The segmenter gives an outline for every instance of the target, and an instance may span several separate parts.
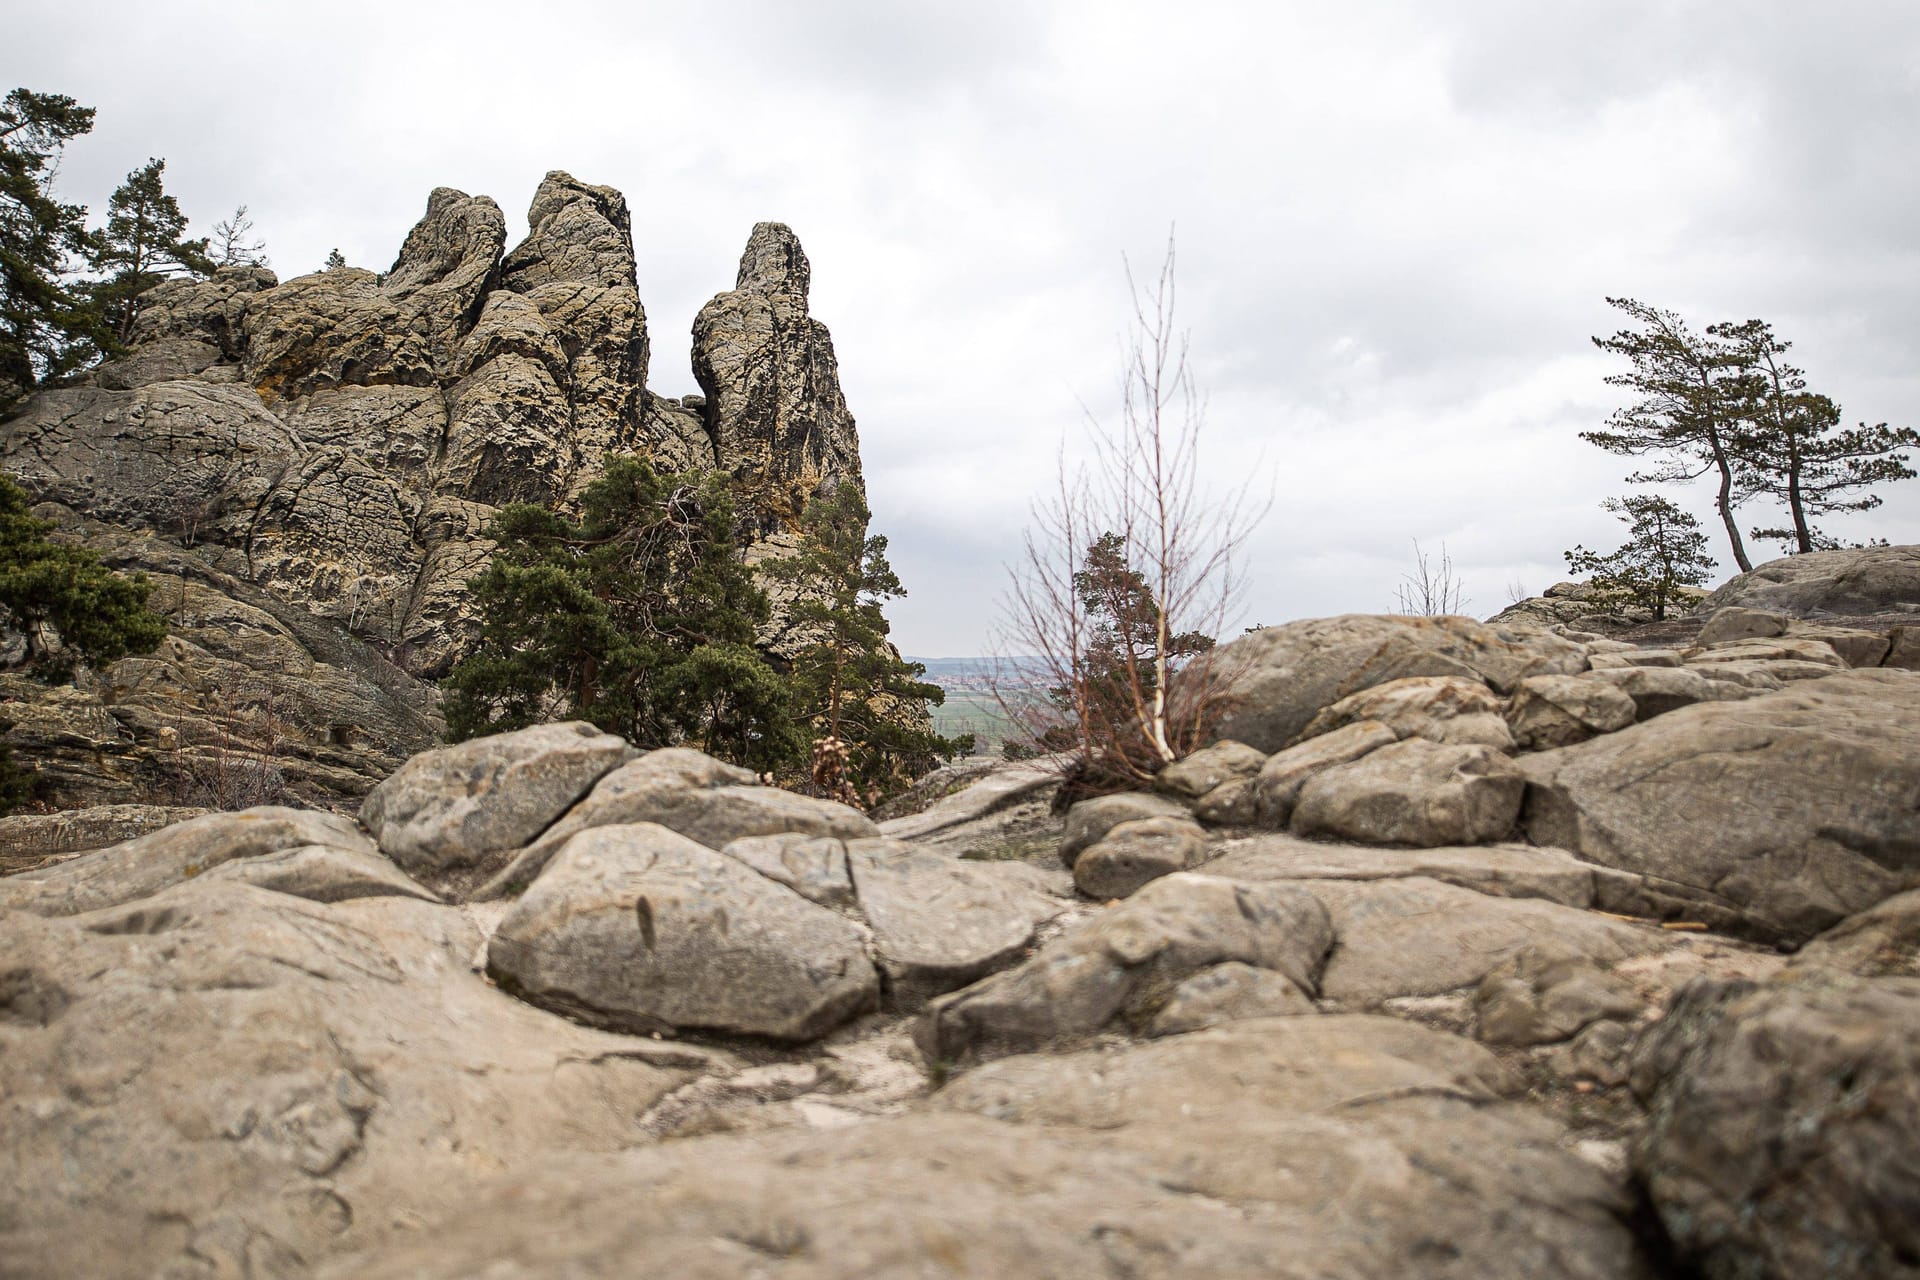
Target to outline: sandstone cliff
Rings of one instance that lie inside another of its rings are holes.
[[[734,289],[715,297],[694,325],[693,367],[708,395],[668,401],[646,390],[651,347],[625,198],[553,171],[534,194],[526,240],[508,249],[504,216],[492,200],[440,187],[385,274],[343,267],[283,282],[261,267],[227,267],[209,279],[171,281],[148,294],[130,353],[70,383],[35,395],[0,430],[0,463],[69,534],[101,549],[116,567],[148,572],[175,634],[163,650],[47,695],[24,680],[8,683],[14,742],[49,765],[51,799],[66,806],[144,799],[218,802],[194,776],[234,771],[219,745],[272,743],[240,771],[272,772],[310,800],[355,796],[438,737],[433,681],[461,657],[474,638],[464,585],[492,553],[482,533],[497,507],[513,500],[565,506],[615,453],[641,453],[666,470],[723,469],[738,480],[749,514],[750,560],[781,554],[808,499],[859,473],[858,443],[825,327],[807,314],[808,260],[791,230],[770,222],[753,228]],[[762,643],[777,652],[785,634],[778,603]]]

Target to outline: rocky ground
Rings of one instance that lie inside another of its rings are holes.
[[[130,812],[41,834],[42,864],[0,881],[0,1276],[673,1276],[1920,1277],[1920,681],[1908,631],[1856,632],[1782,614],[1727,607],[1677,649],[1462,619],[1350,617],[1271,627],[1232,644],[1246,696],[1222,741],[1165,771],[1155,793],[1105,797],[1052,813],[1056,777],[1041,764],[961,766],[880,817],[787,793],[690,750],[638,751],[585,725],[556,725],[415,755],[348,817],[275,808],[202,816],[135,835]]]

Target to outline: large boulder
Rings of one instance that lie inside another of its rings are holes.
[[[1607,680],[1592,676],[1536,676],[1523,680],[1506,713],[1516,742],[1522,749],[1537,750],[1564,746],[1623,728],[1637,720],[1640,706],[1631,695]]]
[[[1176,874],[1153,881],[1130,898],[1069,930],[1018,966],[931,1002],[915,1027],[915,1041],[930,1061],[948,1063],[1085,1038],[1117,1020],[1144,1028],[1181,981],[1220,963],[1239,962],[1276,973],[1311,994],[1333,938],[1324,910],[1313,896],[1283,884],[1240,884],[1207,876]]]
[[[1768,562],[1730,580],[1712,593],[1699,609],[1704,614],[1733,605],[1803,617],[1818,613],[1857,615],[1920,611],[1920,545],[1898,545],[1803,553]]]
[[[1360,721],[1302,741],[1267,758],[1253,784],[1256,818],[1265,826],[1285,828],[1301,790],[1310,779],[1330,768],[1350,762],[1399,740],[1393,728],[1378,722]]]
[[[1631,1085],[1648,1109],[1648,1124],[1634,1145],[1633,1166],[1681,1259],[1706,1277],[1824,1277],[1890,1280],[1920,1273],[1920,981],[1908,979],[1861,980],[1809,975],[1762,985],[1701,980],[1684,989],[1632,1058]]]
[[[1594,863],[1633,872],[1661,884],[1681,911],[1769,940],[1796,943],[1898,891],[1920,867],[1920,679],[1901,671],[1843,671],[1744,701],[1696,704],[1579,745],[1520,758],[1528,780],[1525,827],[1534,842],[1565,848]]]
[[[1125,898],[1154,879],[1193,867],[1205,858],[1207,847],[1206,834],[1199,825],[1186,817],[1154,817],[1122,823],[1110,829],[1099,841],[1079,853],[1073,868],[1075,886],[1085,895],[1103,899]]]
[[[931,996],[956,989],[1018,960],[1030,948],[1038,925],[1062,913],[1067,904],[1039,890],[1031,869],[1018,864],[966,863],[902,841],[881,838],[849,840],[845,850],[860,917],[871,927],[874,957],[883,976],[889,1007],[915,1010]]]
[[[1157,818],[1186,819],[1188,811],[1185,806],[1170,797],[1141,792],[1126,792],[1096,797],[1076,803],[1068,812],[1065,828],[1058,845],[1059,858],[1071,870],[1083,851],[1104,839],[1109,832],[1122,824]]]
[[[1510,694],[1527,675],[1576,674],[1586,668],[1586,652],[1580,645],[1540,630],[1499,628],[1460,617],[1347,615],[1259,629],[1222,647],[1216,660],[1232,676],[1235,708],[1219,725],[1219,735],[1276,753],[1294,740],[1323,709],[1365,689],[1409,677],[1457,677],[1489,685],[1496,693]]]
[[[658,824],[716,850],[748,837],[795,832],[844,840],[871,838],[880,834],[869,818],[848,806],[756,784],[755,774],[687,748],[665,748],[646,753],[601,777],[590,792],[527,846],[513,855],[473,896],[485,899],[518,892],[536,879],[550,858],[576,834],[596,827],[640,823]]]
[[[1420,737],[1435,742],[1457,745],[1483,745],[1510,752],[1515,741],[1503,717],[1504,702],[1481,681],[1452,676],[1426,676],[1387,681],[1349,696],[1321,710],[1301,732],[1302,741],[1356,723],[1381,723],[1392,729],[1398,738]]]
[[[1397,998],[1430,996],[1477,986],[1500,966],[1545,943],[1559,954],[1604,965],[1665,948],[1671,941],[1658,930],[1540,899],[1494,896],[1419,876],[1361,881],[1284,881],[1293,888],[1313,895],[1327,911],[1338,943],[1320,979],[1320,994],[1350,1007],[1370,1008]]]
[[[372,791],[360,810],[361,819],[388,857],[417,876],[472,869],[483,875],[497,870],[506,853],[524,847],[562,816],[604,776],[636,754],[624,741],[581,720],[540,726],[473,740],[420,754]]]
[[[1411,737],[1315,774],[1302,786],[1288,822],[1293,833],[1368,843],[1425,847],[1481,843],[1505,838],[1511,831],[1520,810],[1526,779],[1504,753],[1486,745],[1446,745]]]
[[[597,827],[572,837],[501,922],[488,945],[488,972],[506,989],[533,1003],[607,1028],[640,1032],[704,1031],[793,1042],[812,1039],[879,1002],[879,978],[867,954],[865,929],[735,860],[653,823]]]

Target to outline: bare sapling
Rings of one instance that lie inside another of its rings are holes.
[[[1231,675],[1215,657],[1215,639],[1233,620],[1242,588],[1237,557],[1267,504],[1251,499],[1248,484],[1219,496],[1202,490],[1198,474],[1206,406],[1191,374],[1188,335],[1175,324],[1175,252],[1171,236],[1158,274],[1146,288],[1127,270],[1133,304],[1118,421],[1104,425],[1089,411],[1090,461],[1074,466],[1062,450],[1052,492],[1037,502],[1002,607],[999,646],[1002,657],[995,682],[997,699],[1026,751],[1058,753],[1090,788],[1138,785],[1206,742],[1226,707]]]

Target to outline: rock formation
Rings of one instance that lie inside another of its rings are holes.
[[[1590,1278],[1913,1277],[1920,1189],[1914,1102],[1920,1071],[1920,671],[1862,663],[1893,646],[1792,634],[1791,619],[1727,612],[1681,649],[1452,620],[1341,618],[1266,629],[1225,648],[1247,676],[1236,722],[1247,729],[1166,769],[1155,792],[1107,796],[1049,813],[1059,777],[1038,763],[963,766],[933,778],[884,820],[764,786],[751,774],[683,748],[641,752],[584,724],[550,725],[415,755],[348,816],[271,807],[194,816],[155,830],[127,809],[39,833],[47,863],[0,879],[1,1271],[39,1276],[537,1276],[655,1269],[683,1276],[952,1275]]]
[[[282,282],[260,267],[232,267],[151,290],[127,356],[32,398],[0,430],[0,463],[69,535],[100,548],[115,567],[148,572],[173,633],[164,650],[51,692],[9,679],[11,743],[46,766],[48,800],[63,807],[142,800],[232,806],[236,786],[337,804],[360,794],[438,736],[433,682],[475,638],[464,586],[492,554],[482,533],[497,507],[517,500],[564,507],[616,453],[641,453],[665,470],[724,470],[736,479],[748,514],[749,562],[784,552],[806,502],[859,471],[858,444],[825,327],[807,314],[808,260],[791,230],[769,222],[753,228],[734,288],[708,303],[694,329],[693,364],[708,396],[668,402],[646,390],[650,348],[627,205],[620,193],[554,171],[534,193],[526,240],[508,250],[503,214],[491,200],[440,187],[385,274],[342,267]],[[777,609],[760,641],[779,652],[787,624]]]

